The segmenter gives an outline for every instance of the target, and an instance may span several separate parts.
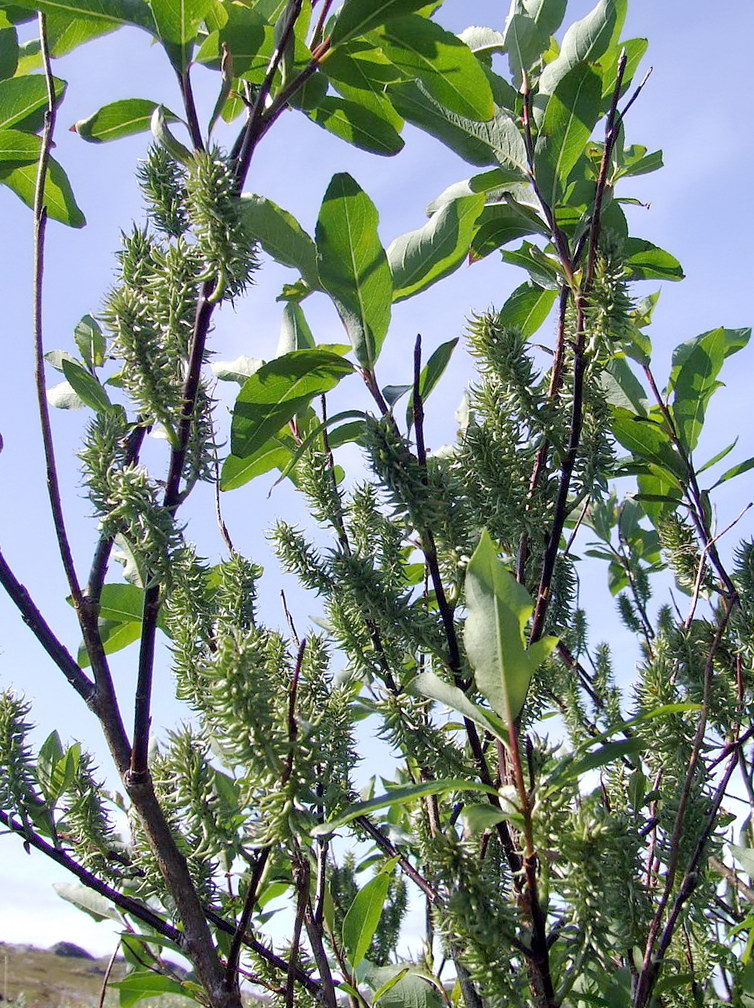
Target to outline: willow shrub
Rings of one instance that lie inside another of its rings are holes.
[[[681,265],[669,253],[630,233],[631,179],[661,167],[661,154],[626,141],[646,41],[621,39],[625,2],[604,0],[562,34],[565,0],[515,0],[504,28],[469,28],[457,38],[432,19],[438,6],[410,0],[23,0],[2,10],[2,182],[33,207],[36,251],[34,345],[51,508],[82,644],[75,658],[0,556],[0,580],[49,659],[97,717],[122,783],[121,794],[105,793],[90,756],[52,732],[37,753],[29,743],[30,708],[17,692],[0,699],[0,820],[20,840],[66,866],[81,883],[63,890],[93,915],[119,921],[131,972],[118,983],[122,1006],[159,992],[177,993],[213,1008],[239,1008],[242,981],[283,1006],[490,1007],[750,1005],[753,866],[750,822],[729,846],[731,817],[722,806],[730,791],[752,797],[754,554],[750,543],[718,552],[714,489],[752,467],[752,459],[722,470],[731,445],[701,463],[695,451],[725,359],[745,347],[750,331],[716,328],[680,344],[664,379],[654,374],[649,331],[656,295],[636,300],[635,281],[682,279]],[[177,76],[185,102],[181,120],[167,108],[138,98],[108,104],[75,127],[84,141],[97,142],[152,128],[153,144],[138,170],[147,216],[123,234],[116,282],[64,351],[45,352],[41,312],[43,246],[48,217],[76,228],[84,222],[62,167],[50,155],[63,85],[52,74],[51,61],[87,39],[136,24],[157,41]],[[400,150],[404,120],[433,135],[476,170],[431,205],[428,222],[383,249],[375,206],[349,174],[336,174],[324,194],[314,236],[264,195],[243,191],[252,154],[284,109],[292,108],[350,144],[387,156]],[[472,319],[466,337],[477,368],[451,445],[430,453],[423,432],[431,393],[448,365],[458,340],[407,355],[403,386],[380,387],[379,356],[390,327],[391,304],[425,291],[466,260],[496,254],[523,271],[523,282],[496,308]],[[272,533],[282,568],[322,599],[320,626],[297,633],[295,611],[282,629],[261,622],[256,597],[266,590],[261,569],[235,548],[224,526],[224,558],[211,564],[194,549],[181,505],[201,481],[245,496],[252,507],[266,473],[288,481],[308,503],[310,530],[286,521],[285,506]],[[216,307],[242,299],[267,256],[299,272],[284,290],[284,338],[278,357],[217,364],[214,374],[239,385],[229,430],[213,409],[213,374],[205,366],[222,351]],[[86,409],[88,424],[79,456],[99,538],[86,582],[64,527],[48,406]],[[640,643],[641,657],[633,673],[596,640],[579,605],[577,561],[603,561],[622,619]],[[177,694],[192,717],[150,745],[157,633],[167,635]],[[369,728],[395,755],[395,775],[357,795],[352,777]],[[329,296],[342,320],[348,344],[322,345],[305,320],[307,297]],[[215,69],[216,104],[209,122],[200,122],[192,92],[192,66]],[[402,958],[404,917],[410,908],[425,906],[423,939],[417,959]],[[135,696],[114,682],[108,656],[131,645]],[[145,465],[145,435],[159,431],[166,445],[155,465]],[[289,938],[275,947],[265,928],[278,907]],[[356,479],[336,461],[341,445],[358,446]],[[179,951],[192,962],[190,979],[171,971],[165,951]],[[237,139],[221,149],[211,138],[216,125],[237,123]],[[15,26],[37,18],[40,39],[19,46]],[[339,385],[348,408],[332,416],[326,401]],[[670,572],[688,610],[668,604]],[[44,361],[63,374],[45,391]],[[558,714],[563,730],[550,735],[544,718]]]

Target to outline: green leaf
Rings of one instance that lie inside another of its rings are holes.
[[[1,129],[0,134],[0,181],[5,181],[12,170],[18,167],[32,165],[35,174],[41,148],[41,141],[39,137],[19,130],[11,129]]]
[[[99,324],[91,315],[87,314],[76,325],[74,331],[74,339],[79,350],[88,366],[92,368],[99,368],[104,364],[105,339]]]
[[[634,374],[625,358],[615,356],[599,376],[599,382],[604,392],[606,401],[612,406],[621,407],[635,415],[647,417],[649,411],[649,403],[645,390]]]
[[[180,71],[186,70],[192,54],[193,42],[200,26],[212,5],[212,0],[149,0],[158,35],[175,67]]]
[[[147,99],[132,98],[114,102],[104,106],[90,116],[75,123],[72,129],[83,139],[92,143],[103,143],[150,130],[152,117],[159,104]],[[176,122],[177,118],[173,113],[166,111],[166,120]]]
[[[660,150],[642,156],[623,165],[619,170],[618,175],[621,177],[636,176],[651,173],[663,167],[663,152]]]
[[[421,81],[428,94],[448,110],[475,121],[487,121],[495,115],[495,107],[489,82],[480,63],[465,43],[436,23],[418,15],[391,19],[375,36],[383,52],[409,79]]]
[[[427,288],[459,267],[466,256],[474,233],[475,223],[484,205],[485,199],[483,194],[466,196],[443,205],[422,228],[399,236],[388,246],[387,255],[393,277],[394,301],[403,300]]]
[[[623,74],[620,94],[623,95],[630,85],[638,67],[648,48],[648,41],[644,37],[622,41],[611,46],[600,60],[599,64],[602,74],[602,95],[603,103],[608,106],[614,95],[621,55],[625,50],[626,60]],[[634,174],[642,174],[641,170]]]
[[[507,742],[508,736],[507,728],[496,714],[473,703],[461,689],[443,680],[435,672],[423,672],[414,677],[407,686],[407,692],[433,699],[458,712],[503,742]]]
[[[427,207],[426,212],[428,216],[432,216],[447,203],[475,193],[489,193],[488,201],[497,202],[505,197],[505,193],[514,191],[517,186],[522,186],[520,172],[508,169],[495,168],[449,186],[435,199]]]
[[[400,79],[400,72],[385,56],[380,49],[372,45],[366,46],[358,42],[352,42],[332,49],[326,59],[325,68],[328,80],[341,96],[366,108],[388,122],[400,133],[404,121],[385,96],[385,86]]]
[[[464,640],[477,687],[506,724],[511,724],[519,714],[524,704],[532,675],[558,643],[555,637],[545,637],[527,647],[524,630],[533,610],[533,603],[527,591],[507,570],[498,556],[499,550],[485,529],[467,567],[465,585],[467,613],[464,629]]]
[[[263,365],[242,386],[234,408],[231,429],[231,449],[234,456],[243,459],[256,453],[269,439],[279,431],[316,396],[329,391],[346,375],[353,371],[353,366],[339,355],[326,351],[314,349],[294,351]]]
[[[414,785],[393,788],[386,793],[365,801],[348,805],[337,819],[316,826],[310,833],[313,837],[330,835],[360,816],[370,814],[381,809],[405,804],[426,796],[453,791],[479,791],[492,794],[498,794],[494,788],[472,780],[453,778],[447,778]]]
[[[47,86],[44,76],[34,74],[0,81],[0,134],[11,127],[22,131],[35,132],[42,128],[47,104]],[[66,87],[65,81],[54,79],[55,96],[58,101],[62,100]]]
[[[384,873],[379,873],[363,886],[356,895],[343,920],[342,931],[343,946],[353,967],[358,966],[366,954],[378,925],[390,884],[390,876]]]
[[[57,161],[50,157],[44,192],[44,202],[49,218],[75,228],[82,228],[86,223],[86,219],[76,203],[69,181],[63,169]],[[28,206],[33,208],[36,185],[37,166],[34,164],[16,168],[0,177],[0,184],[6,185]]]
[[[521,181],[526,180],[527,164],[526,151],[523,137],[514,119],[502,109],[498,110],[494,118],[488,122],[478,122],[453,113],[434,100],[421,85],[413,82],[401,82],[388,87],[387,94],[397,110],[405,119],[437,138],[470,164],[479,166],[498,165],[516,170]]]
[[[479,59],[486,59],[497,53],[502,53],[505,49],[505,38],[501,32],[488,27],[472,25],[462,31],[458,36]]]
[[[214,28],[203,42],[195,56],[197,62],[208,64],[219,70],[222,64],[223,46],[232,54],[234,74],[253,84],[261,84],[276,46],[274,23],[257,5],[253,8],[240,4],[223,5],[222,11],[224,22]]]
[[[407,15],[427,5],[427,0],[345,0],[331,33],[331,45],[336,46],[350,39],[363,34],[386,23],[392,18]]]
[[[221,491],[228,491],[239,488],[258,476],[262,475],[274,469],[282,469],[291,460],[293,442],[290,448],[282,437],[276,436],[271,438],[254,453],[244,458],[239,458],[231,454],[224,460],[221,471],[220,486]]]
[[[62,368],[66,379],[84,404],[97,412],[105,412],[113,408],[105,389],[95,377],[81,365],[73,361],[63,359]]]
[[[471,243],[470,254],[472,261],[477,261],[485,257],[505,244],[534,233],[549,235],[549,230],[534,209],[511,198],[510,200],[486,205],[477,221],[477,230]]]
[[[675,257],[648,241],[636,238],[629,238],[624,243],[623,249],[625,257],[623,263],[629,274],[631,280],[660,279],[675,281],[684,279],[684,275],[681,265]]]
[[[579,63],[594,63],[605,53],[614,39],[618,36],[625,18],[626,0],[599,0],[594,9],[582,19],[570,26],[564,36],[559,55],[545,67],[539,82],[539,94],[549,95],[554,92],[559,82]]]
[[[713,456],[704,464],[696,470],[697,474],[698,475],[714,466],[729,454],[735,447],[739,439],[737,436],[732,442]]]
[[[54,408],[63,409],[76,409],[83,408],[84,403],[76,393],[68,381],[64,381],[50,387],[46,391],[46,397],[48,401]]]
[[[314,289],[319,287],[316,259],[316,250],[313,240],[303,229],[294,216],[267,198],[254,194],[246,193],[240,197],[240,209],[246,230],[277,263],[297,269],[308,286]]]
[[[754,468],[754,458],[751,458],[734,466],[727,470],[713,485],[710,490],[714,489],[723,483],[728,481]]]
[[[107,34],[116,30],[119,26],[118,22],[94,18],[77,16],[73,18],[66,14],[47,12],[47,25],[48,43],[51,54],[54,58],[62,57],[84,43]]]
[[[419,377],[419,392],[422,402],[425,402],[441,378],[449,363],[452,355],[459,341],[458,337],[442,344],[434,351],[421,371]],[[414,396],[412,386],[407,386],[411,393],[407,407],[406,416],[407,427],[410,431],[413,423]]]
[[[232,381],[241,385],[263,365],[264,361],[245,355],[241,355],[233,361],[224,361],[212,362],[210,366],[216,378],[223,381]]]
[[[96,921],[110,919],[120,921],[120,914],[112,904],[105,897],[82,885],[71,883],[54,883],[53,888],[60,897],[85,912]]]
[[[319,101],[315,107],[303,110],[307,117],[336,136],[361,149],[383,156],[393,156],[403,149],[404,142],[397,130],[390,115],[385,116],[381,110],[365,107],[357,102],[331,96],[326,96]]]
[[[545,34],[535,20],[520,8],[519,4],[514,0],[506,25],[505,34],[505,44],[508,54],[511,73],[515,87],[520,90],[524,72],[529,72],[549,43],[549,35]]]
[[[370,198],[350,175],[343,173],[334,176],[325,194],[316,228],[319,276],[323,287],[332,297],[359,361],[365,368],[373,369],[389,326],[393,288],[390,266],[378,235],[378,213]]]
[[[99,615],[103,619],[118,622],[142,621],[144,590],[132,584],[111,583],[103,586],[100,599]]]
[[[154,33],[154,21],[149,8],[142,0],[17,0],[17,6],[40,11],[47,14],[63,16],[70,21],[79,18],[98,22],[112,29],[125,25],[133,25]]]
[[[13,27],[0,28],[0,79],[12,78],[16,71],[18,63],[19,50],[16,29]]]
[[[560,200],[571,172],[582,155],[593,130],[600,117],[602,84],[601,77],[587,63],[578,63],[562,78],[549,98],[541,124],[536,146],[535,160],[537,177],[545,202],[554,207]]]
[[[472,835],[477,835],[490,829],[508,817],[505,812],[488,803],[486,804],[478,804],[466,805],[461,814],[467,831]]]
[[[169,994],[178,995],[194,1000],[194,996],[189,987],[184,987],[184,984],[167,976],[149,970],[131,973],[122,980],[111,984],[118,989],[120,996],[120,1008],[130,1008],[143,999]]]
[[[707,407],[714,392],[723,385],[717,378],[726,358],[742,349],[750,339],[751,329],[730,330],[719,328],[704,333],[678,347],[674,353],[670,384],[673,391],[672,414],[679,437],[686,450],[690,452],[696,447],[703,425]]]
[[[500,310],[499,317],[501,325],[520,330],[524,336],[531,337],[539,329],[549,314],[557,298],[557,291],[553,289],[546,289],[534,283],[528,282],[520,286],[513,292]]]
[[[296,350],[312,349],[316,346],[313,335],[300,304],[293,302],[288,302],[284,305],[279,340],[276,352],[277,357]]]
[[[543,33],[549,38],[560,26],[566,13],[567,0],[523,0],[523,7],[525,11],[536,23]]]
[[[646,748],[648,743],[645,739],[636,737],[609,743],[579,759],[573,760],[570,756],[565,759],[560,768],[556,768],[551,775],[548,783],[552,784],[556,780],[559,787],[571,780],[575,780],[587,772],[609,764],[619,759],[639,752]]]
[[[673,445],[669,434],[658,424],[636,415],[621,407],[612,408],[611,429],[617,440],[639,460],[652,463],[676,479],[682,481],[688,478],[687,467]]]
[[[526,270],[534,283],[547,289],[559,290],[560,286],[561,275],[557,261],[547,255],[535,245],[525,240],[519,249],[513,250],[504,249],[502,253],[502,260],[508,263],[519,266]]]
[[[728,845],[733,856],[740,867],[750,878],[754,878],[754,849],[747,847],[736,845],[732,843]]]
[[[130,622],[103,620],[99,621],[99,632],[105,654],[112,654],[122,650],[139,639],[141,635],[142,627],[142,620]],[[77,661],[82,668],[88,668],[91,663],[88,653],[83,643],[78,650]]]
[[[359,971],[360,979],[375,992],[371,1002],[383,1008],[442,1008],[443,1003],[431,979],[416,964],[401,962],[380,967],[364,962]]]

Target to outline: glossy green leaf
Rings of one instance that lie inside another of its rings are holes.
[[[696,447],[703,425],[708,404],[715,391],[722,386],[718,376],[726,358],[748,344],[751,333],[751,329],[729,330],[721,327],[704,333],[680,346],[674,354],[670,385],[673,391],[671,409],[679,439],[689,453]]]
[[[47,13],[47,25],[48,43],[51,55],[56,59],[68,54],[79,46],[116,30],[121,26],[116,22],[89,17],[85,18],[80,16],[72,17],[64,13]]]
[[[521,267],[526,270],[534,283],[544,288],[556,290],[560,288],[561,275],[557,261],[543,252],[536,246],[529,242],[524,241],[519,249],[511,250],[504,249],[502,253],[503,261]]]
[[[353,967],[358,966],[366,954],[378,926],[390,884],[390,876],[384,873],[379,873],[363,886],[356,895],[343,920],[342,931],[343,946]]]
[[[453,353],[459,341],[457,337],[438,346],[420,372],[418,385],[421,401],[425,402],[443,375],[449,363]],[[411,393],[407,407],[406,416],[407,427],[409,431],[413,424],[414,396],[412,386],[407,386]]]
[[[254,84],[262,82],[276,45],[273,21],[258,6],[251,8],[245,5],[231,3],[222,7],[225,20],[210,32],[201,45],[195,56],[197,62],[208,64],[219,70],[221,66],[224,45],[232,55],[235,75]]]
[[[44,202],[49,218],[75,228],[82,228],[87,222],[76,202],[67,176],[58,162],[51,158],[48,164],[48,171],[44,192]],[[15,168],[6,174],[0,175],[0,184],[5,185],[18,195],[27,206],[33,207],[36,188],[37,165],[33,164]]]
[[[433,215],[447,203],[472,194],[481,193],[489,194],[487,198],[491,202],[498,202],[503,199],[506,193],[515,191],[517,186],[522,186],[520,172],[516,170],[495,168],[450,185],[427,206],[426,212],[428,216]]]
[[[754,458],[751,458],[728,469],[715,483],[710,489],[713,489],[722,484],[754,468]]]
[[[400,72],[377,47],[356,42],[337,46],[324,61],[327,78],[341,97],[361,105],[387,121],[398,131],[402,128],[403,120],[385,95],[385,86],[400,79]]]
[[[99,614],[101,618],[115,622],[142,621],[144,590],[132,584],[113,583],[104,585],[102,591],[100,599]]]
[[[550,235],[547,226],[532,207],[511,200],[486,205],[477,220],[477,227],[469,252],[472,261],[480,260],[503,246],[531,234]]]
[[[555,637],[545,637],[528,646],[525,637],[525,628],[533,609],[533,603],[527,591],[507,570],[498,556],[499,549],[484,529],[466,570],[465,589],[467,613],[464,629],[464,642],[477,687],[506,724],[511,724],[519,714],[525,701],[532,675],[558,644]]]
[[[545,95],[552,94],[561,80],[579,63],[587,62],[594,63],[605,53],[613,40],[618,36],[625,18],[626,8],[626,0],[599,0],[594,9],[583,18],[569,27],[564,36],[559,55],[545,67],[539,82],[539,93]]]
[[[476,221],[484,205],[485,198],[483,194],[466,196],[443,205],[422,228],[399,236],[388,246],[387,255],[393,278],[395,301],[403,300],[427,288],[459,267],[468,252],[474,232]]]
[[[83,402],[96,412],[105,412],[111,409],[112,405],[105,389],[96,378],[83,366],[73,361],[62,360],[62,368],[66,379]]]
[[[358,359],[363,366],[372,369],[377,359],[390,322],[393,285],[389,264],[378,235],[378,213],[370,198],[349,174],[334,175],[325,195],[316,228],[316,239],[319,273],[322,286],[332,297]]]
[[[263,365],[242,386],[234,407],[231,429],[231,449],[234,456],[242,459],[253,455],[274,435],[279,431],[316,396],[329,391],[346,375],[353,371],[353,366],[339,355],[315,349],[294,351]]]
[[[105,344],[105,337],[98,323],[92,316],[87,314],[77,324],[74,329],[74,340],[84,360],[89,367],[98,368],[104,364]]]
[[[115,982],[111,985],[119,989],[120,1008],[129,1008],[146,998],[158,997],[164,995],[178,995],[194,1000],[192,992],[180,982],[170,977],[150,970],[131,973],[122,980]]]
[[[248,193],[241,196],[240,205],[245,228],[249,235],[258,241],[264,250],[276,261],[286,266],[297,269],[308,286],[315,289],[319,286],[316,259],[316,250],[313,240],[303,229],[293,215],[265,197]]]
[[[61,16],[73,20],[80,18],[99,22],[114,29],[123,25],[133,25],[154,33],[154,20],[147,4],[140,0],[17,0],[17,6],[41,11],[48,14]]]
[[[36,132],[42,127],[47,106],[47,86],[44,77],[40,75],[27,75],[6,80],[0,80],[0,135],[10,128],[23,131]],[[66,85],[64,81],[55,78],[54,83],[56,99],[61,101],[65,91]]]
[[[383,156],[393,156],[403,149],[404,142],[397,130],[391,115],[384,117],[380,111],[363,106],[357,102],[326,95],[314,108],[305,110],[306,115],[314,122],[345,141],[364,150]]]
[[[85,119],[79,120],[72,128],[84,140],[94,143],[100,143],[112,141],[122,137],[149,131],[151,127],[151,121],[158,103],[145,99],[132,98],[114,102],[104,106]],[[171,122],[177,122],[177,117],[168,111],[165,118]]]
[[[540,328],[549,314],[557,298],[557,291],[553,289],[546,289],[528,281],[513,292],[500,310],[499,319],[502,325],[520,330],[524,336],[530,337]]]
[[[212,4],[212,0],[149,0],[158,35],[177,70],[182,71],[187,67],[191,57],[194,41],[200,26]]]
[[[331,34],[331,44],[335,46],[387,23],[390,19],[410,14],[419,9],[427,6],[427,0],[345,0],[340,10]]]
[[[658,150],[629,161],[620,168],[618,173],[621,177],[636,176],[651,173],[663,167],[663,152]]]
[[[429,95],[448,110],[475,121],[487,121],[495,115],[495,108],[491,88],[481,65],[465,43],[433,21],[415,15],[390,20],[375,36],[383,52],[409,79],[420,80]]]
[[[601,113],[601,96],[602,82],[599,74],[586,63],[578,63],[558,83],[548,101],[541,123],[536,146],[535,162],[537,177],[545,202],[554,207],[559,202],[569,176],[582,154]]]
[[[0,80],[4,80],[8,78],[12,78],[16,71],[18,63],[19,49],[16,29],[13,27],[0,28]]]
[[[142,628],[142,620],[129,622],[113,621],[102,619],[99,623],[98,627],[105,654],[114,654],[140,639]],[[77,656],[78,664],[83,668],[88,668],[91,663],[86,647],[82,644],[79,648]]]
[[[661,426],[640,416],[635,415],[625,408],[612,408],[611,429],[617,440],[639,460],[654,464],[678,480],[688,479],[687,469],[681,457],[673,446],[670,436]]]
[[[0,134],[0,181],[4,182],[13,169],[32,165],[35,174],[41,148],[41,141],[38,136],[13,129],[1,129]]]
[[[553,771],[551,781],[557,778],[558,787],[570,780],[574,780],[591,770],[594,770],[623,758],[640,752],[647,747],[647,742],[644,738],[635,737],[615,742],[610,742],[581,758],[565,762],[561,770]]]
[[[402,117],[437,138],[470,164],[478,166],[498,165],[516,170],[521,181],[526,179],[527,165],[526,151],[522,134],[513,118],[501,108],[490,122],[477,122],[458,115],[446,109],[432,98],[422,86],[413,82],[401,82],[388,87],[387,94]]]
[[[447,778],[418,784],[398,787],[391,789],[386,793],[362,802],[349,805],[338,818],[317,826],[311,832],[312,837],[329,835],[361,816],[383,809],[412,802],[420,798],[450,791],[478,791],[486,793],[497,794],[495,789],[479,782],[465,779]]]
[[[646,240],[635,238],[629,238],[624,244],[624,259],[623,263],[632,280],[659,279],[678,281],[685,277],[679,261],[669,253]]]
[[[221,469],[220,486],[221,491],[228,491],[239,488],[258,476],[263,475],[275,469],[283,469],[291,459],[293,445],[292,438],[289,446],[286,438],[279,435],[271,438],[255,452],[244,458],[239,458],[231,454],[224,461]]]

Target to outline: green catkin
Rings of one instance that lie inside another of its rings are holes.
[[[195,152],[189,164],[186,183],[188,202],[188,214],[197,247],[205,268],[205,277],[216,283],[210,300],[218,300],[222,297],[232,299],[245,292],[258,265],[255,245],[245,229],[235,176],[228,162],[215,147],[212,151]]]
[[[156,144],[150,147],[146,159],[138,165],[137,177],[146,202],[148,215],[156,229],[169,237],[177,238],[183,235],[188,227],[188,218],[186,212],[187,197],[185,183],[185,172],[162,145]]]

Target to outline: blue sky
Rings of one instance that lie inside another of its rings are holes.
[[[651,333],[657,354],[656,373],[664,379],[671,349],[677,342],[718,325],[745,326],[754,319],[753,277],[749,230],[753,217],[751,173],[754,145],[749,98],[738,82],[751,59],[754,9],[746,0],[727,0],[711,15],[708,3],[632,0],[624,37],[648,36],[654,73],[627,121],[628,140],[664,150],[666,168],[625,188],[650,205],[632,210],[632,232],[670,250],[681,260],[688,277],[683,284],[665,285]],[[72,328],[83,314],[97,311],[113,275],[113,256],[121,230],[141,213],[132,169],[148,143],[144,136],[94,148],[65,128],[110,101],[138,95],[178,106],[177,89],[159,49],[142,33],[124,30],[77,51],[54,68],[70,85],[60,116],[55,155],[66,166],[89,225],[78,233],[52,223],[49,228],[46,298],[46,348],[72,348]],[[0,499],[0,540],[7,558],[61,636],[75,649],[78,639],[54,545],[47,508],[31,377],[30,306],[31,215],[8,190],[0,189],[5,238],[0,244],[0,272],[4,288],[3,343],[5,386],[0,401],[0,430],[5,442],[0,467],[5,492]],[[254,158],[247,188],[273,198],[312,232],[322,195],[334,171],[350,171],[380,208],[382,243],[423,223],[425,205],[449,184],[474,173],[433,140],[406,127],[406,149],[394,159],[382,160],[342,144],[295,113],[285,114]],[[424,295],[398,306],[378,372],[382,385],[409,381],[414,335],[421,331],[427,351],[461,333],[469,313],[501,303],[524,276],[495,257],[465,268]],[[63,937],[104,953],[113,947],[107,931],[57,899],[49,884],[67,878],[38,856],[27,856],[14,838],[0,837],[0,939],[48,944]],[[42,738],[53,727],[69,738],[88,738],[96,726],[42,654],[4,597],[0,599],[0,689],[12,682],[34,701]],[[274,355],[281,310],[274,297],[292,273],[266,262],[257,286],[235,312],[220,315],[214,338],[218,359]],[[304,520],[302,504],[280,490],[266,500],[270,480],[262,480],[227,496],[226,517],[239,547],[271,568],[273,563],[262,533],[282,507],[291,521]],[[751,351],[733,360],[699,455],[711,454],[741,432],[733,462],[753,454],[754,440],[744,419],[751,407]],[[80,494],[75,455],[85,420],[83,412],[53,414],[71,535],[84,569],[96,533]],[[471,368],[461,354],[429,404],[431,448],[453,437],[453,412]],[[508,3],[485,0],[446,0],[437,20],[456,31],[471,23],[503,28]],[[597,605],[601,637],[608,633],[618,653],[633,654],[631,639],[615,622],[601,573],[584,586],[585,603]],[[341,325],[323,299],[306,307],[317,340],[341,342]],[[727,524],[754,492],[749,474],[720,496],[720,528]],[[199,68],[194,79],[205,116],[214,103],[214,78]],[[204,519],[194,530],[206,555],[217,555],[221,547],[213,526]],[[157,718],[168,724],[179,712],[164,675]],[[271,569],[265,604],[271,620],[278,620],[277,593],[280,582]],[[114,662],[120,682],[131,682],[132,653],[128,651]],[[592,4],[571,2],[567,23],[584,14]],[[199,515],[209,499],[198,494],[185,515]],[[301,599],[298,622],[305,623],[311,602]],[[658,285],[644,284],[636,292],[647,293]]]

